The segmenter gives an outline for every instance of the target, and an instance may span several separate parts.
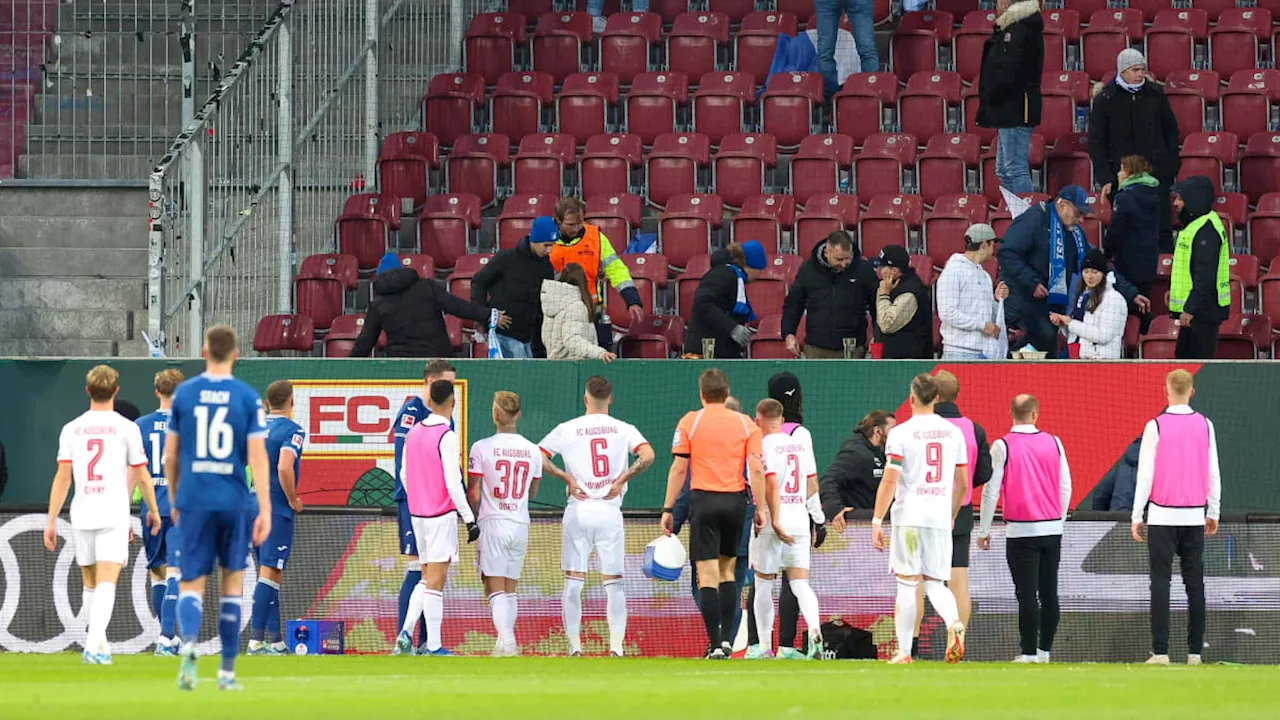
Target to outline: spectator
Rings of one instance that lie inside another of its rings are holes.
[[[541,304],[544,317],[541,332],[548,359],[574,360],[583,359],[600,359],[607,363],[615,359],[616,355],[598,345],[594,329],[596,307],[592,301],[586,271],[575,263],[569,263],[561,273],[559,280],[543,280],[541,290]]]
[[[853,37],[860,63],[860,72],[877,72],[880,66],[874,31],[874,0],[815,0],[814,6],[817,23],[817,47],[818,69],[824,79],[825,93],[829,99],[840,88],[835,54],[842,16],[847,15],[851,24]]]
[[[503,358],[534,358],[535,345],[542,351],[540,339],[542,319],[540,300],[542,282],[554,279],[555,272],[548,257],[551,247],[558,239],[558,229],[553,217],[543,216],[535,219],[529,235],[520,241],[517,247],[498,252],[491,260],[471,281],[471,301],[478,305],[492,305],[505,308],[511,317],[511,324],[503,331],[496,334]]]
[[[703,358],[703,339],[714,340],[714,359],[738,359],[743,357],[751,334],[745,325],[756,318],[747,298],[745,285],[755,280],[767,264],[766,253],[759,242],[753,240],[740,245],[732,244],[711,254],[712,267],[700,281],[694,296],[692,312],[686,337],[684,358]]]
[[[835,457],[820,476],[819,493],[825,514],[835,533],[843,533],[846,523],[845,515],[849,510],[873,509],[877,490],[884,470],[885,458],[884,444],[888,432],[897,422],[889,411],[874,410],[864,417],[839,449]]]
[[[857,247],[846,231],[835,231],[815,247],[811,257],[801,265],[784,303],[782,330],[788,350],[799,356],[801,351],[796,335],[802,316],[806,316],[806,335],[804,357],[811,359],[844,358],[844,340],[852,340],[857,344],[852,353],[853,357],[865,357],[868,311],[875,313],[876,274],[870,264],[861,258]]]
[[[928,289],[910,264],[907,250],[901,246],[892,245],[884,247],[878,260],[880,281],[876,302],[876,318],[883,349],[883,357],[887,359],[929,359],[933,357],[932,304]]]
[[[993,291],[991,277],[982,266],[996,254],[996,245],[1002,241],[989,224],[973,224],[965,231],[965,252],[953,254],[948,260],[936,284],[937,306],[943,347],[942,360],[984,359],[985,338],[997,337],[1003,329],[996,322],[996,300],[1008,298],[1009,288],[1003,281]]]
[[[1173,206],[1183,226],[1175,243],[1168,309],[1180,325],[1175,354],[1177,359],[1211,359],[1215,357],[1220,323],[1227,319],[1231,301],[1229,259],[1230,246],[1222,220],[1212,208],[1215,195],[1212,182],[1204,176],[1192,176],[1173,185]]]
[[[1015,194],[1034,193],[1029,164],[1029,149],[1032,130],[1040,124],[1041,108],[1040,84],[1044,58],[1043,23],[1038,2],[1034,0],[998,0],[996,7],[997,17],[993,33],[984,46],[979,77],[979,102],[976,119],[977,126],[998,130],[996,173],[1003,187]]]
[[[1102,199],[1113,206],[1103,245],[1117,272],[1134,284],[1141,295],[1148,297],[1156,274],[1159,255],[1159,228],[1161,213],[1168,215],[1167,192],[1160,188],[1160,182],[1151,174],[1151,165],[1141,155],[1127,155],[1122,159],[1117,175],[1118,187],[1113,194],[1109,185],[1103,188]],[[1132,306],[1131,311],[1142,319],[1141,332],[1146,333],[1150,320],[1150,314]]]
[[[414,269],[401,267],[397,254],[387,253],[380,262],[373,286],[376,296],[367,309],[362,329],[351,351],[351,357],[368,357],[381,333],[386,332],[387,345],[383,354],[388,357],[431,357],[452,356],[453,349],[443,317],[444,313],[487,325],[490,317],[489,308],[466,301],[447,292],[441,284],[430,278],[420,278]],[[502,312],[498,324],[500,329],[507,329],[512,319]]]
[[[1101,89],[1094,98],[1089,123],[1089,145],[1096,182],[1109,192],[1118,189],[1118,172],[1125,156],[1138,154],[1148,160],[1160,185],[1159,252],[1171,252],[1172,244],[1168,191],[1180,168],[1180,135],[1177,122],[1167,97],[1158,84],[1146,81],[1146,59],[1140,51],[1130,48],[1118,53],[1116,79]]]
[[[633,320],[639,320],[644,314],[641,299],[627,267],[599,227],[584,223],[585,205],[578,197],[561,198],[555,208],[555,219],[558,225],[560,240],[552,247],[550,257],[553,266],[558,273],[571,263],[579,264],[586,273],[592,300],[595,306],[596,330],[599,344],[606,348],[612,347],[613,331],[607,308],[606,280],[620,293]]]
[[[1142,438],[1140,435],[1129,446],[1122,457],[1102,479],[1093,491],[1092,507],[1094,511],[1112,512],[1131,511],[1137,482],[1137,468]]]
[[[1079,342],[1079,359],[1120,359],[1123,355],[1123,337],[1127,314],[1127,304],[1123,296],[1113,288],[1107,258],[1101,250],[1092,249],[1086,254],[1070,315],[1051,313],[1050,320],[1056,327],[1068,329],[1068,343]]]

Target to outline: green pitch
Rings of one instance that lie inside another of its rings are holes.
[[[241,658],[237,667],[244,693],[219,693],[215,687],[216,658],[202,658],[200,687],[189,694],[176,689],[177,659],[118,656],[112,667],[83,666],[78,655],[41,656],[0,654],[0,717],[5,719],[214,718],[221,720],[262,717],[286,720],[385,718],[520,718],[662,719],[815,717],[952,718],[1197,718],[1270,717],[1275,713],[1277,671],[1275,667],[1072,665],[1024,666],[986,664],[888,666],[880,662],[712,661],[651,659],[305,657]],[[709,711],[710,702],[723,703],[729,714]]]

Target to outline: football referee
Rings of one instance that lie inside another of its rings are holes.
[[[702,371],[698,382],[703,409],[685,414],[678,424],[673,441],[673,458],[662,515],[662,531],[669,536],[674,529],[673,507],[688,471],[690,482],[690,554],[699,578],[698,604],[708,635],[707,659],[724,659],[730,655],[734,619],[739,598],[735,582],[735,565],[739,541],[744,528],[748,483],[741,470],[746,465],[750,481],[750,496],[755,502],[754,524],[758,528],[764,524],[763,499],[765,495],[760,430],[749,417],[724,407],[730,391],[728,379],[721,370],[712,368]],[[789,543],[790,538],[780,531],[778,537]],[[776,505],[769,516],[777,518],[778,514]]]

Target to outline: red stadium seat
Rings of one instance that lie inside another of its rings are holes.
[[[1225,132],[1220,133],[1206,132],[1198,132],[1186,137],[1181,153],[1182,163],[1177,179],[1181,179],[1195,175],[1204,175],[1213,181],[1216,192],[1223,192],[1224,168],[1234,169],[1238,159],[1239,141],[1235,133]]]
[[[924,208],[924,204],[920,197],[915,195],[886,194],[873,197],[868,204],[866,212],[862,214],[859,224],[859,235],[863,257],[873,257],[879,254],[884,247],[891,245],[909,246],[910,230],[922,228]]]
[[[1121,51],[1141,41],[1143,34],[1143,13],[1134,9],[1108,8],[1093,12],[1089,17],[1088,25],[1082,32],[1082,54],[1084,70],[1091,79],[1100,80],[1109,72],[1115,72],[1116,58]]]
[[[739,209],[746,198],[764,192],[765,179],[768,171],[777,165],[777,143],[773,136],[768,134],[738,133],[724,137],[718,152],[713,159],[713,186],[729,209]]]
[[[1209,33],[1209,52],[1213,69],[1223,76],[1231,76],[1240,71],[1249,71],[1258,67],[1260,46],[1271,39],[1272,17],[1268,10],[1256,8],[1234,8],[1223,12]]]
[[[1145,39],[1145,54],[1148,59],[1148,72],[1157,79],[1163,80],[1173,72],[1193,68],[1195,44],[1207,41],[1208,15],[1202,10],[1191,8],[1172,9],[1167,7],[1156,14],[1152,27],[1147,31]]]
[[[1216,359],[1239,360],[1250,360],[1257,359],[1258,353],[1257,343],[1253,330],[1249,327],[1255,322],[1265,322],[1265,318],[1233,315],[1220,325],[1216,354]]]
[[[917,73],[911,76],[904,91],[899,95],[898,110],[900,132],[920,138],[926,138],[946,132],[948,127],[953,124],[949,119],[953,109],[959,109],[961,97],[962,81],[960,75],[952,72],[936,71]]]
[[[676,277],[676,287],[677,309],[679,315],[687,324],[691,317],[693,301],[697,286],[702,278],[710,268],[710,259],[708,254],[701,254],[689,257],[687,267]]]
[[[625,100],[628,133],[638,136],[646,146],[652,146],[658,136],[674,131],[680,110],[688,101],[687,77],[681,73],[645,73],[635,77]]]
[[[631,192],[633,177],[643,161],[642,139],[635,135],[617,134],[611,135],[604,134],[594,136],[587,141],[585,150],[578,163],[578,183],[594,195],[621,195]]]
[[[480,198],[483,205],[488,208],[496,203],[499,187],[499,171],[507,167],[510,160],[510,141],[507,135],[486,133],[460,136],[446,162],[446,175],[449,192],[455,194],[471,194]]]
[[[890,39],[889,49],[892,69],[897,78],[904,82],[913,74],[923,71],[932,72],[938,69],[940,45],[950,45],[953,19],[949,12],[926,11],[904,14]]]
[[[1239,183],[1241,191],[1247,195],[1251,202],[1256,202],[1265,194],[1280,191],[1280,133],[1259,133],[1249,137],[1244,154],[1240,160]]]
[[[428,254],[399,254],[399,259],[402,267],[412,269],[416,272],[419,278],[428,279],[434,279],[435,275],[435,267],[433,258]]]
[[[822,76],[815,72],[777,73],[769,81],[759,103],[762,131],[775,137],[780,148],[796,149],[802,140],[814,132],[815,118],[824,101],[824,82]]]
[[[351,351],[363,328],[365,317],[364,312],[336,316],[324,340],[323,353],[325,357],[334,358],[345,358],[350,356]],[[385,347],[385,334],[382,334],[376,346],[379,350]]]
[[[379,188],[393,196],[412,199],[414,207],[420,207],[428,195],[430,171],[440,168],[439,147],[437,139],[431,132],[402,132],[389,134],[383,141],[377,165]]]
[[[452,146],[457,138],[472,133],[475,112],[483,105],[485,94],[485,82],[481,75],[469,73],[441,73],[432,78],[422,102],[427,130],[435,134],[442,146]]]
[[[922,282],[928,287],[932,287],[936,279],[933,265],[929,257],[925,255],[911,254],[909,257],[909,266],[916,271]]]
[[[708,137],[712,145],[718,145],[725,136],[742,132],[745,124],[746,107],[754,102],[755,88],[752,76],[746,73],[734,72],[715,72],[704,75],[701,79],[693,100],[693,123],[695,131]]]
[[[981,157],[981,141],[976,135],[966,134],[945,135],[939,134],[929,137],[925,151],[919,156],[916,175],[918,179],[919,192],[925,203],[931,205],[944,195],[964,193],[970,185],[976,186],[976,179]],[[968,180],[972,174],[974,182]]]
[[[400,229],[400,215],[399,198],[386,194],[365,193],[350,196],[345,202],[342,213],[335,222],[334,227],[339,253],[353,256],[362,270],[369,270],[376,267],[389,244],[392,233]]]
[[[510,12],[515,12],[519,13],[525,17],[527,21],[531,22],[545,14],[552,11],[554,4],[554,0],[507,0],[506,4]]]
[[[757,331],[751,338],[749,342],[749,358],[756,359],[794,360],[795,356],[786,348],[785,339],[781,333],[782,314],[776,312],[760,318]],[[801,322],[797,333],[802,332],[802,328],[806,323]]]
[[[1046,158],[1044,187],[1050,194],[1054,194],[1067,185],[1077,185],[1090,189],[1093,184],[1093,168],[1089,153],[1089,139],[1087,133],[1075,133],[1061,136],[1049,151]]]
[[[797,34],[797,17],[793,13],[772,11],[750,13],[742,21],[739,30],[734,37],[736,68],[739,72],[746,72],[752,76],[756,85],[763,85],[767,79],[776,48],[778,35],[782,34],[793,36]]]
[[[783,231],[791,229],[795,221],[795,200],[789,195],[757,195],[745,198],[741,210],[733,219],[730,226],[730,240],[739,244],[751,240],[758,240],[770,254],[779,254]]]
[[[686,12],[676,18],[671,31],[667,36],[667,62],[669,70],[682,73],[691,78],[702,78],[716,71],[721,48],[728,46],[730,35],[730,19],[720,12]]]
[[[682,14],[686,13],[689,8],[689,0],[650,0],[650,11],[659,14],[665,24],[671,24]]]
[[[1269,132],[1273,108],[1280,100],[1280,70],[1269,69],[1265,70],[1243,70],[1233,74],[1226,89],[1221,93],[1220,108],[1221,124],[1224,129],[1241,137],[1249,137],[1257,133]]]
[[[1234,192],[1223,192],[1216,196],[1213,207],[1223,218],[1229,230],[1236,231],[1232,241],[1238,246],[1245,245],[1241,241],[1246,233],[1249,213],[1249,202],[1247,196],[1242,193]],[[1256,260],[1252,255],[1242,255],[1241,257]]]
[[[1071,71],[1054,73],[1045,72],[1042,78],[1042,102],[1041,123],[1037,131],[1051,145],[1057,142],[1059,137],[1076,132],[1075,121],[1078,107],[1088,107],[1091,99],[1091,86],[1088,76],[1081,72]],[[1114,55],[1112,61],[1114,66]]]
[[[806,201],[803,211],[797,216],[793,236],[798,256],[808,258],[816,246],[834,231],[849,230],[856,234],[859,218],[859,207],[858,200],[855,196],[844,194],[820,194],[809,197]]]
[[[709,11],[722,13],[727,16],[732,23],[737,24],[754,11],[755,7],[755,0],[707,0],[707,7]]]
[[[954,63],[956,70],[967,83],[977,83],[985,41],[990,37],[994,29],[996,14],[994,10],[977,10],[964,14],[960,28],[954,34],[953,47]]]
[[[490,97],[490,119],[493,132],[503,134],[510,138],[519,138],[540,132],[543,127],[549,125],[549,114],[554,98],[554,81],[549,74],[540,72],[505,73],[499,80],[496,88]]]
[[[1257,290],[1260,273],[1260,263],[1256,256],[1248,254],[1231,254],[1229,261],[1230,274],[1233,279],[1238,279],[1242,284],[1243,289],[1250,291]]]
[[[584,12],[550,12],[542,15],[538,18],[531,44],[532,69],[550,74],[557,84],[563,83],[570,75],[580,72],[582,68],[582,49],[592,40],[592,17]]]
[[[448,277],[446,286],[449,293],[468,300],[471,296],[471,281],[490,261],[494,255],[486,253],[473,253],[459,258],[455,267]],[[463,321],[462,327],[471,327],[475,324],[470,321]]]
[[[774,4],[779,12],[790,12],[798,18],[806,21],[814,16],[815,5],[814,0],[776,0]],[[806,25],[804,29],[814,29],[813,25]]]
[[[710,167],[710,142],[706,136],[696,133],[669,133],[658,137],[645,162],[645,184],[648,203],[662,209],[673,196],[697,192],[699,170]]]
[[[834,132],[851,137],[857,146],[861,146],[869,136],[882,132],[886,108],[896,108],[898,95],[897,79],[892,73],[876,72],[872,73],[857,73],[849,76],[844,85],[834,96]]]
[[[667,359],[680,352],[684,344],[685,329],[683,320],[677,316],[662,316],[647,314],[638,321],[633,322],[620,342],[619,355],[625,358],[652,359]]]
[[[304,315],[267,315],[258,322],[253,339],[253,349],[259,353],[272,353],[287,352],[310,353],[313,348],[315,328],[311,318]]]
[[[591,137],[608,131],[610,107],[617,105],[620,87],[617,76],[610,73],[577,73],[568,77],[556,98],[556,111],[557,125],[561,133],[569,134],[580,147]]]
[[[923,220],[923,233],[928,257],[932,265],[940,268],[945,267],[947,261],[953,254],[963,252],[965,246],[964,233],[970,225],[987,222],[987,208],[984,196],[960,194],[944,196],[938,199],[932,211]]]
[[[803,139],[789,166],[791,191],[794,197],[805,200],[817,193],[835,193],[840,188],[842,172],[846,186],[849,182],[854,148],[854,141],[847,136],[833,134],[829,135],[811,135]]]
[[[1175,70],[1169,72],[1165,79],[1164,89],[1178,123],[1180,138],[1184,140],[1193,133],[1200,132],[1205,129],[1205,111],[1208,104],[1216,105],[1219,101],[1219,75],[1213,71]]]
[[[853,161],[854,183],[857,191],[864,196],[886,190],[902,190],[904,170],[908,168],[914,168],[916,157],[916,139],[910,135],[878,134],[868,138],[861,152]]]
[[[513,190],[517,193],[563,195],[567,184],[565,170],[575,165],[575,149],[573,137],[562,134],[546,134],[542,135],[528,135],[521,139],[517,154],[512,161]]]
[[[658,229],[659,248],[673,268],[684,268],[691,258],[709,252],[712,232],[721,226],[723,218],[723,203],[717,195],[706,195],[686,194],[671,198],[665,211],[659,220]]]
[[[463,40],[464,66],[467,72],[479,74],[487,85],[495,85],[503,74],[511,71],[515,67],[517,50],[525,45],[526,17],[514,12],[482,12],[472,18]]]
[[[964,120],[964,131],[978,136],[986,147],[992,144],[996,141],[998,129],[980,127],[977,123],[977,113],[980,102],[977,84],[964,89],[961,101]]]
[[[342,314],[345,304],[347,292],[356,290],[358,281],[358,265],[355,257],[338,254],[323,254],[306,257],[294,282],[295,305],[298,314],[310,317],[317,329],[324,330],[329,328],[334,318]]]
[[[607,195],[593,195],[587,199],[587,211],[584,219],[589,223],[598,226],[602,234],[620,246],[624,246],[630,242],[634,230],[640,227],[642,215],[642,201],[639,196],[628,194]]]
[[[1273,327],[1280,326],[1280,269],[1274,269],[1261,278],[1259,285],[1259,298],[1260,312],[1263,317],[1267,318]]]
[[[1145,359],[1174,360],[1179,328],[1169,315],[1153,315],[1153,318],[1147,333],[1141,337],[1139,348],[1139,357]]]
[[[1128,7],[1141,11],[1145,22],[1150,23],[1157,19],[1160,13],[1172,7],[1172,0],[1128,0]]]
[[[1257,257],[1263,265],[1271,266],[1280,275],[1280,265],[1274,265],[1275,258],[1280,254],[1280,192],[1273,192],[1262,195],[1257,202],[1257,209],[1249,215],[1248,222],[1251,253]],[[1280,303],[1280,294],[1272,302]],[[1280,322],[1275,322],[1276,327],[1280,327]],[[1280,287],[1276,291],[1280,293]]]
[[[496,229],[497,250],[515,248],[523,238],[527,236],[536,217],[553,215],[559,194],[516,194],[507,199],[497,220]]]
[[[1051,9],[1045,8],[1041,14],[1044,24],[1044,60],[1042,72],[1059,72],[1068,68],[1068,48],[1074,48],[1079,45],[1080,29],[1080,13],[1075,9]]]
[[[604,72],[615,74],[622,85],[630,85],[636,76],[650,71],[650,59],[662,36],[662,20],[656,13],[648,12],[615,13],[608,17],[605,29],[598,39],[600,68]]]
[[[746,291],[750,305],[759,318],[781,312],[787,291],[795,276],[801,261],[799,257],[792,255],[778,255],[770,257],[766,266],[760,273],[757,279],[746,286]]]
[[[630,272],[636,289],[641,299],[643,308],[649,312],[655,312],[658,301],[658,289],[667,286],[668,261],[660,254],[625,254],[620,256]],[[607,306],[614,309],[610,313],[611,322],[615,328],[626,332],[631,326],[631,316],[626,310],[627,306],[620,293],[610,284],[608,288]]]
[[[468,254],[472,233],[478,232],[481,226],[482,203],[478,197],[469,194],[463,195],[433,195],[428,198],[418,219],[418,247],[430,254],[442,268],[452,267]]]

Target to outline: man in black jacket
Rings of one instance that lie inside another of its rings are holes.
[[[1177,359],[1215,359],[1220,324],[1228,318],[1231,303],[1229,254],[1230,246],[1223,223],[1212,206],[1215,195],[1212,182],[1205,176],[1192,176],[1173,185],[1173,205],[1183,224],[1175,245],[1171,280],[1169,309],[1181,328],[1177,341],[1175,354]]]
[[[874,410],[864,417],[838,451],[835,457],[822,474],[819,481],[819,494],[825,515],[836,533],[843,533],[846,526],[845,514],[851,510],[874,509],[875,497],[883,472],[885,460],[884,444],[888,432],[897,422],[889,411]]]
[[[730,245],[711,254],[712,268],[703,276],[694,295],[692,311],[684,348],[684,357],[701,358],[703,354],[703,338],[715,340],[714,359],[737,359],[745,357],[750,334],[745,324],[756,318],[745,296],[745,285],[754,280],[766,266],[767,258],[762,245],[754,240],[740,245]]]
[[[1099,482],[1092,492],[1092,501],[1091,506],[1094,511],[1109,512],[1132,511],[1137,482],[1137,467],[1142,438],[1140,434],[1129,446],[1122,457]]]
[[[903,246],[892,245],[884,247],[878,260],[880,283],[877,290],[876,309],[877,335],[881,339],[884,359],[930,359],[934,356],[932,328],[933,306],[929,289],[910,265],[908,252]]]
[[[1152,167],[1152,173],[1160,183],[1161,197],[1159,248],[1162,253],[1171,252],[1172,246],[1170,211],[1168,189],[1180,170],[1180,135],[1177,121],[1167,97],[1159,85],[1146,80],[1146,59],[1139,50],[1128,48],[1118,54],[1116,79],[1104,87],[1094,98],[1089,123],[1089,148],[1096,182],[1113,192],[1118,189],[1117,174],[1123,157],[1133,154],[1145,157]]]
[[[811,257],[802,264],[784,302],[782,332],[788,349],[798,356],[801,350],[796,335],[802,317],[807,313],[804,357],[811,359],[844,358],[844,341],[849,338],[857,344],[852,350],[852,357],[865,357],[868,311],[874,315],[876,279],[874,268],[863,259],[849,234],[844,231],[835,231],[815,247]]]
[[[490,310],[457,297],[447,292],[443,286],[431,278],[420,278],[414,269],[401,267],[395,253],[386,253],[380,265],[372,287],[377,296],[367,309],[364,324],[351,352],[351,357],[368,357],[382,332],[387,334],[387,346],[383,354],[388,357],[448,357],[454,354],[443,317],[444,313],[488,326]],[[502,312],[498,325],[505,329],[510,323],[510,318]]]
[[[1003,187],[1016,194],[1034,193],[1029,164],[1029,148],[1032,131],[1040,123],[1041,107],[1040,86],[1044,53],[1043,32],[1044,26],[1037,0],[998,0],[996,20],[992,35],[984,45],[979,78],[979,103],[976,119],[977,126],[998,129],[996,173]]]
[[[545,216],[535,219],[529,235],[520,241],[517,247],[498,252],[473,279],[471,285],[471,299],[474,304],[504,308],[511,317],[511,324],[496,336],[503,358],[528,358],[545,355],[545,349],[541,349],[541,309],[540,294],[542,281],[554,279],[554,269],[549,258],[550,249],[559,237],[558,227],[553,217]]]

